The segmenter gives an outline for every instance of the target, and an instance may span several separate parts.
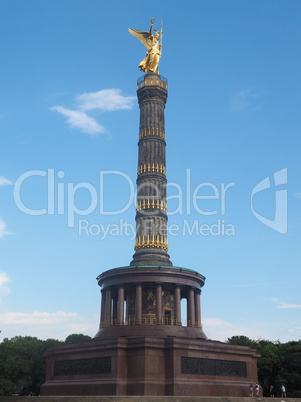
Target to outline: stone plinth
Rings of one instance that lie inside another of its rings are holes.
[[[134,336],[104,339],[97,338],[92,341],[52,348],[47,353],[47,372],[46,381],[42,388],[42,395],[136,395],[223,396],[248,396],[249,384],[257,382],[257,354],[252,348],[233,346],[219,342],[202,339],[194,339],[175,337],[152,337]]]

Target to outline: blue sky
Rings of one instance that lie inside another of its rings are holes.
[[[300,28],[301,6],[299,1],[263,0],[158,1],[34,0],[1,0],[0,5],[1,94],[0,99],[0,322],[1,338],[22,335],[62,339],[72,333],[96,334],[98,328],[100,307],[100,293],[95,277],[107,269],[128,265],[132,258],[135,209],[133,194],[137,170],[139,111],[136,98],[136,81],[142,75],[137,66],[146,54],[143,45],[128,33],[128,27],[148,31],[151,18],[156,17],[155,29],[159,29],[162,19],[164,31],[160,73],[168,79],[168,98],[165,116],[166,124],[169,224],[173,225],[168,239],[170,256],[174,265],[195,269],[206,277],[201,300],[204,331],[209,338],[223,341],[233,335],[284,341],[301,339],[300,252],[301,228],[301,200],[300,123],[301,85]]]

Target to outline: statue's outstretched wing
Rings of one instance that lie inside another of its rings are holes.
[[[128,28],[129,32],[135,37],[140,40],[143,44],[148,50],[151,49],[152,43],[152,41],[150,37],[150,33],[145,31],[139,31],[134,29]]]

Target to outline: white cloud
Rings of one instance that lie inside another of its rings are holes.
[[[271,298],[270,300],[277,305],[276,307],[280,309],[301,309],[301,305],[300,304],[288,303],[287,302],[282,300],[279,298]]]
[[[234,335],[237,335],[237,332],[234,326],[231,324],[222,319],[216,318],[203,318],[202,322],[203,326],[203,329],[208,338],[214,340],[224,341],[228,338]]]
[[[13,184],[10,180],[3,178],[5,177],[0,177],[0,186],[8,185],[12,185]]]
[[[130,96],[125,96],[121,95],[121,89],[107,89],[101,90],[97,92],[88,93],[84,93],[76,97],[76,100],[79,106],[78,108],[83,111],[96,110],[100,110],[104,112],[111,111],[123,110],[127,109],[132,109],[134,100],[136,100],[136,97]]]
[[[10,292],[10,290],[8,286],[7,285],[10,281],[10,279],[5,272],[0,272],[0,302],[1,304],[2,297],[8,295]]]
[[[282,303],[278,305],[277,308],[282,309],[301,309],[301,305],[299,304],[292,304],[286,303]]]
[[[0,328],[2,331],[1,336],[9,338],[16,336],[34,336],[40,339],[46,339],[51,338],[63,340],[69,335],[75,333],[82,333],[93,337],[96,333],[98,329],[98,315],[93,317],[81,317],[77,312],[66,312],[62,311],[54,312],[40,312],[36,311],[31,313],[15,312],[9,312],[0,314]]]
[[[0,272],[0,289],[5,283],[10,282],[10,280],[6,273],[4,272]]]
[[[245,319],[237,321],[229,322],[219,318],[207,318],[203,317],[202,323],[204,332],[209,339],[225,342],[229,338],[233,336],[243,335],[251,339],[267,339],[272,341],[281,340],[281,342],[287,342],[293,339],[300,339],[300,330],[298,335],[295,327],[296,332],[292,338],[292,331],[289,329],[291,325],[286,322],[279,322],[272,323],[269,321],[260,320],[258,316],[253,317],[249,317]]]
[[[295,193],[295,197],[297,198],[301,198],[301,192],[299,193]]]
[[[296,333],[294,332],[301,333],[301,326],[297,326],[294,328],[289,329],[290,334],[291,333]]]
[[[17,324],[22,325],[51,325],[66,321],[67,320],[73,320],[77,318],[77,313],[68,313],[60,311],[53,313],[44,312],[40,312],[34,311],[36,312],[30,313],[10,312],[8,313],[0,314],[0,323],[3,325],[13,325]]]
[[[74,110],[61,106],[54,106],[49,109],[56,111],[66,117],[67,117],[67,123],[73,128],[77,128],[84,132],[92,135],[103,134],[109,134],[105,127],[98,123],[96,119],[88,114],[86,112],[96,110],[103,112],[110,112],[120,110],[128,110],[133,108],[133,101],[137,98],[129,96],[123,96],[120,89],[111,88],[113,89],[106,89],[95,92],[85,93],[78,95],[75,99],[78,107]]]
[[[259,105],[258,100],[262,95],[264,93],[256,91],[252,88],[246,88],[248,89],[239,90],[234,92],[230,99],[229,105],[230,109],[230,111],[235,112],[252,112],[261,108],[260,103]]]
[[[291,284],[295,282],[291,281],[287,281],[283,282],[284,281],[279,282],[275,281],[277,282],[266,282],[250,283],[240,284],[232,286],[235,288],[246,287],[252,287],[267,286],[283,284]],[[272,298],[273,299],[269,299],[274,302],[280,299]]]
[[[67,122],[72,128],[76,128],[81,130],[84,132],[92,135],[103,134],[107,133],[107,130],[102,126],[92,117],[86,114],[85,112],[77,110],[73,110],[60,106],[54,106],[50,109],[58,112],[66,117],[67,117]]]
[[[0,238],[2,238],[6,235],[10,233],[6,232],[6,228],[7,224],[0,218]]]

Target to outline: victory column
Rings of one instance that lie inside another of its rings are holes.
[[[99,329],[93,340],[49,349],[46,354],[47,363],[46,380],[42,388],[42,395],[146,395],[209,396],[248,396],[248,384],[257,382],[257,355],[254,349],[208,340],[202,329],[201,318],[200,297],[205,278],[198,272],[190,269],[173,266],[169,258],[167,242],[167,226],[165,136],[164,110],[167,98],[167,80],[160,75],[158,67],[162,52],[162,23],[160,33],[152,28],[156,20],[152,19],[149,32],[129,29],[130,33],[141,41],[147,49],[146,56],[139,65],[139,69],[146,73],[137,83],[137,93],[140,110],[139,143],[137,182],[136,227],[135,253],[131,265],[106,270],[96,278],[101,289],[101,309]],[[182,299],[187,300],[187,321],[182,320]]]

